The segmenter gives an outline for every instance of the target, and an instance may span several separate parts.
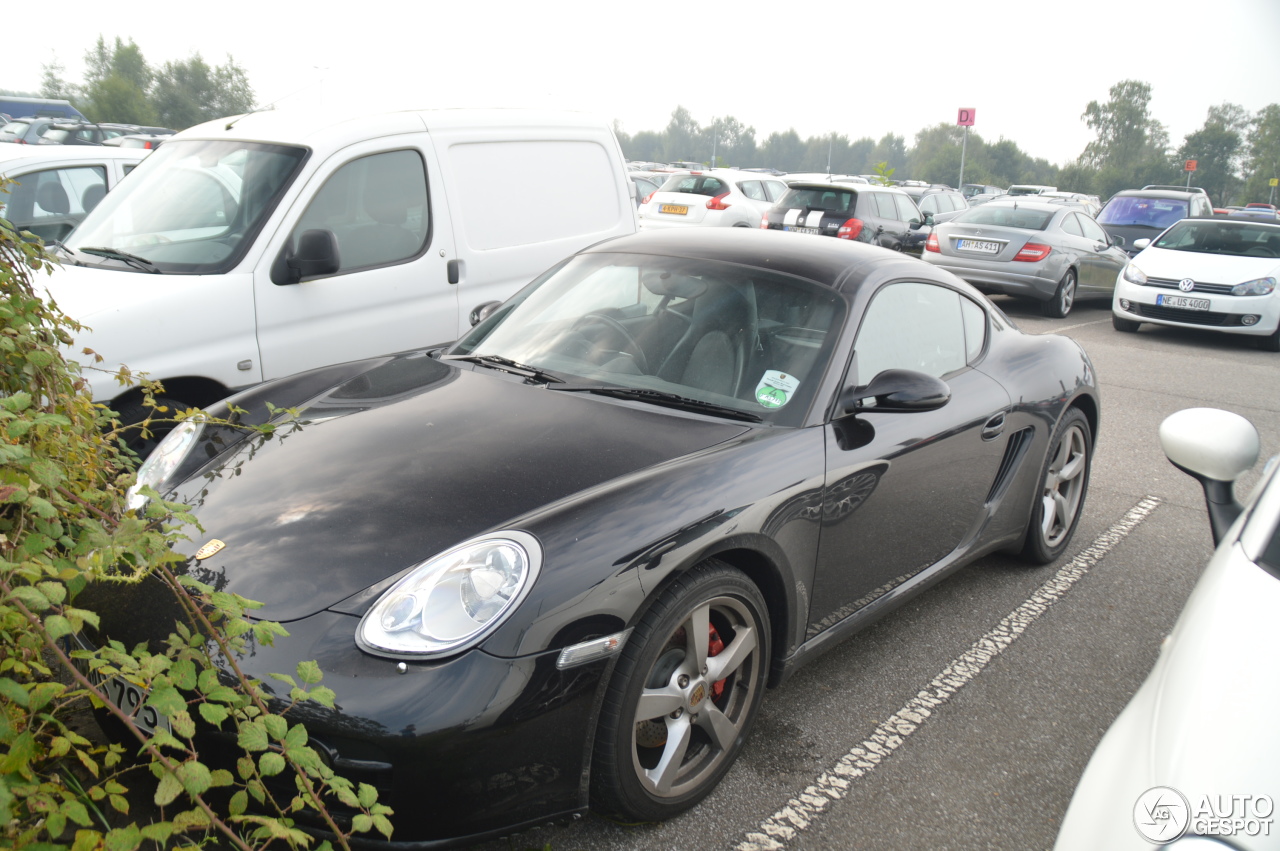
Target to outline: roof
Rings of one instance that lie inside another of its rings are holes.
[[[1185,200],[1191,197],[1202,197],[1205,193],[1201,190],[1193,189],[1189,191],[1185,190],[1157,189],[1129,189],[1116,192],[1110,197],[1143,197]]]
[[[53,165],[81,162],[100,162],[106,160],[140,161],[150,152],[139,149],[125,149],[101,146],[57,145],[24,145],[0,143],[0,173],[11,172],[29,165],[38,166],[47,163]]]
[[[908,277],[914,280],[939,282],[962,289],[968,287],[948,273],[918,259],[859,242],[825,237],[743,228],[672,228],[645,231],[596,244],[582,253],[627,252],[710,260],[769,270],[812,280],[846,292],[885,280]]]
[[[468,128],[541,127],[554,128],[609,127],[605,120],[586,113],[556,112],[513,109],[462,109],[408,110],[336,117],[329,113],[318,114],[313,111],[284,109],[262,111],[205,122],[177,133],[174,139],[231,139],[326,148],[341,148],[360,141],[386,136],[417,132]]]

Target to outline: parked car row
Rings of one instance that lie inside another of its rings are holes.
[[[36,145],[96,145],[111,144],[118,138],[141,136],[156,140],[171,135],[175,131],[159,127],[146,127],[129,124],[95,123],[72,121],[62,118],[36,117],[7,119],[0,129],[0,142]]]
[[[99,146],[0,146],[0,177],[15,181],[7,195],[0,192],[0,215],[7,219],[20,231],[28,231],[50,244],[60,243],[148,154],[145,150],[117,149]]]

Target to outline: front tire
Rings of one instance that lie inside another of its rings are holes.
[[[1075,271],[1069,268],[1059,284],[1052,298],[1041,305],[1043,315],[1050,318],[1065,318],[1069,313],[1074,303],[1077,288]]]
[[[1035,564],[1047,564],[1060,557],[1069,544],[1083,512],[1091,469],[1092,441],[1088,420],[1078,408],[1072,408],[1064,415],[1051,442],[1043,464],[1022,551],[1022,557]]]
[[[769,659],[770,635],[767,608],[759,590],[744,574],[717,560],[708,560],[671,584],[658,598],[636,626],[616,666],[602,706],[594,753],[591,780],[592,807],[602,813],[631,821],[658,821],[670,818],[698,803],[713,790],[740,753],[762,698]]]
[[[1132,333],[1137,331],[1142,323],[1124,318],[1112,313],[1112,323],[1115,330],[1127,333]]]
[[[1269,335],[1259,339],[1258,345],[1261,350],[1269,352],[1280,352],[1280,325],[1278,325],[1276,330]]]

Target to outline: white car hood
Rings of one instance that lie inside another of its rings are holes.
[[[1144,272],[1147,276],[1177,280],[1189,277],[1198,282],[1232,285],[1262,277],[1280,275],[1280,260],[1273,258],[1246,257],[1172,250],[1149,247],[1134,257],[1131,263]]]
[[[181,277],[111,269],[67,265],[55,270],[49,277],[39,279],[60,310],[75,320],[92,325],[91,318],[105,310],[117,311],[124,304],[135,304],[155,298],[165,289],[180,285]]]

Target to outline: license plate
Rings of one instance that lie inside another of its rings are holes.
[[[688,206],[683,205],[664,204],[660,206],[660,212],[666,214],[686,215],[688,211]]]
[[[1208,311],[1210,308],[1210,300],[1182,296],[1164,295],[1162,294],[1157,296],[1156,305],[1173,308],[1178,308],[1197,311]]]
[[[956,241],[956,249],[962,251],[966,251],[991,254],[998,254],[1002,246],[996,242],[967,239],[960,239]]]
[[[172,733],[172,729],[169,719],[152,707],[143,705],[148,695],[146,690],[120,676],[107,678],[96,672],[89,669],[83,660],[76,659],[75,663],[91,682],[96,685],[110,702],[132,718],[135,724],[148,735],[153,735],[160,730]],[[78,636],[74,639],[76,645],[84,649],[91,649]],[[70,650],[72,646],[67,639],[63,639],[65,647]]]
[[[794,226],[788,226],[783,229],[789,232],[817,235],[821,232],[819,228],[815,228]]]

